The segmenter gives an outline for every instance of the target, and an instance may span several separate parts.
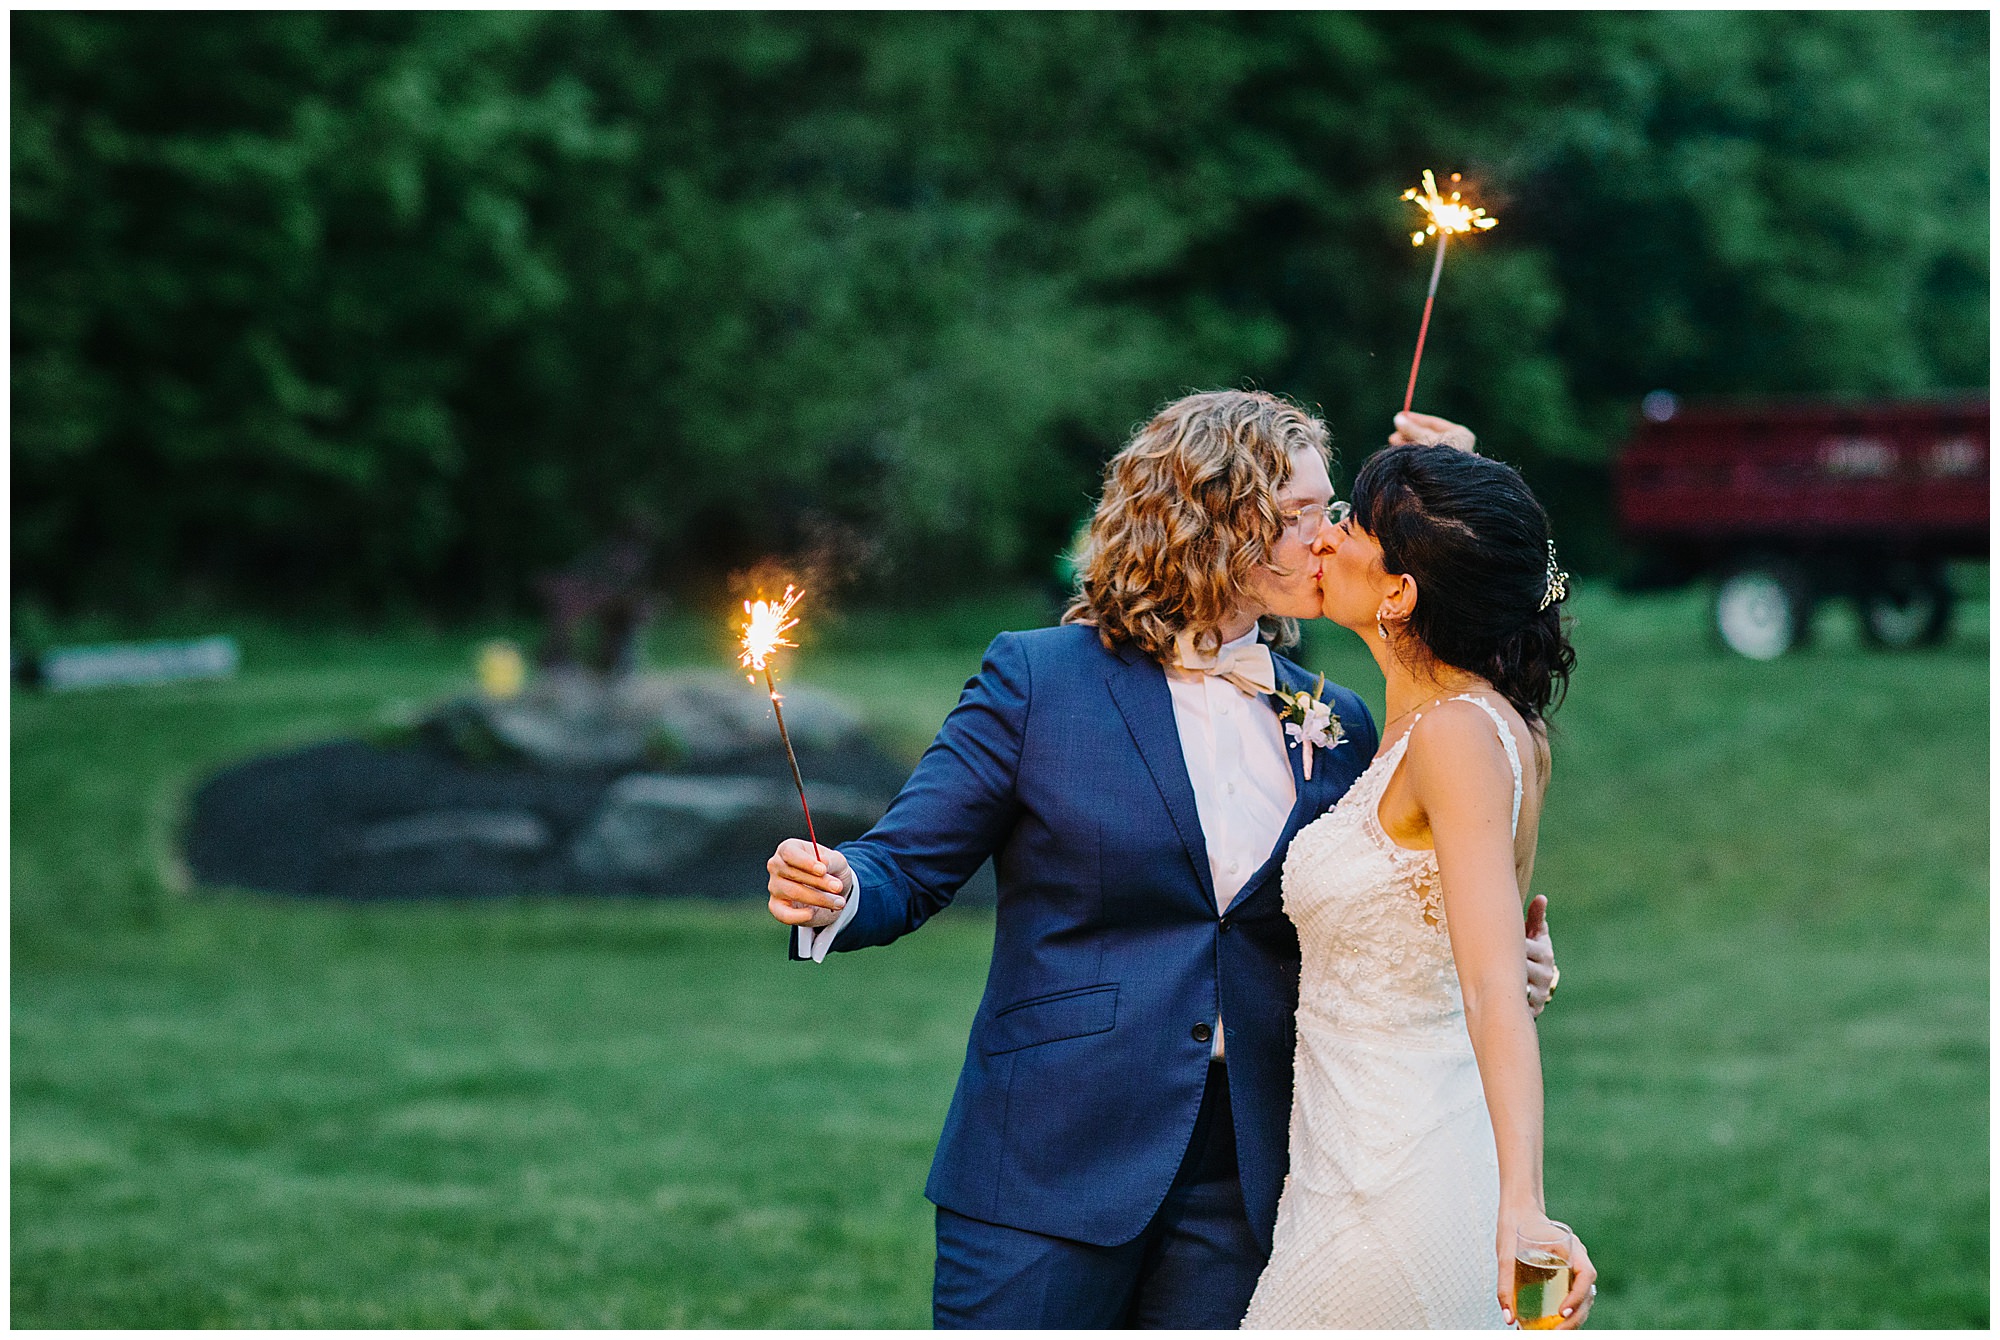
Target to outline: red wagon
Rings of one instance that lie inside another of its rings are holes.
[[[1986,396],[1881,404],[1770,403],[1681,408],[1659,392],[1646,401],[1646,420],[1617,459],[1615,482],[1620,529],[1643,558],[1633,584],[1659,587],[1718,577],[1713,608],[1717,632],[1731,649],[1759,660],[1780,656],[1806,636],[1817,601],[1834,595],[1854,599],[1865,636],[1876,645],[1903,647],[1935,642],[1948,630],[1953,598],[1944,570],[1947,560],[1989,556],[1989,408]]]

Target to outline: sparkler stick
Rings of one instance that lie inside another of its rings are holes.
[[[1453,189],[1448,198],[1439,196],[1433,172],[1424,169],[1422,190],[1413,186],[1404,192],[1402,199],[1415,203],[1426,217],[1426,227],[1412,234],[1412,245],[1421,246],[1427,236],[1436,236],[1437,247],[1403,408],[1406,413],[1410,410],[1427,332],[1449,239],[1452,234],[1489,229],[1498,222],[1483,209],[1461,203],[1461,192]],[[1453,173],[1451,181],[1461,181],[1461,174]]]
[[[742,666],[762,673],[801,804],[816,860],[822,859],[798,763],[782,714],[781,697],[776,690],[769,662],[779,648],[798,646],[782,635],[800,621],[789,614],[803,594],[788,583],[782,597],[776,602],[761,600],[743,602],[748,619],[740,639],[743,650],[739,658]]]
[[[1406,414],[1411,408],[1427,331],[1448,242],[1448,234],[1440,234],[1424,307],[1410,373],[1403,410]]]

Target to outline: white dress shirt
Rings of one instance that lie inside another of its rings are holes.
[[[1274,850],[1295,803],[1296,789],[1279,720],[1269,698],[1247,693],[1219,676],[1168,666],[1165,672],[1181,748],[1195,800],[1219,911],[1225,911]],[[862,891],[857,875],[851,872],[852,886],[840,917],[824,929],[797,928],[799,953],[822,962],[836,937],[857,912]],[[1256,629],[1218,648],[1218,658],[1239,647],[1255,644]],[[1220,1059],[1224,1053],[1223,1028],[1218,1018],[1212,1055]]]
[[[1281,836],[1297,796],[1279,719],[1268,698],[1247,693],[1219,676],[1173,667],[1166,671],[1183,756],[1196,802],[1219,912],[1225,910],[1271,854]],[[1254,645],[1257,629],[1218,648],[1218,659],[1240,646]],[[1213,1056],[1224,1056],[1223,1024],[1218,1018]]]

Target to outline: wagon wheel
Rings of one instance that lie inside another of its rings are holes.
[[[1953,603],[1952,593],[1941,564],[1905,561],[1884,566],[1877,579],[1854,596],[1863,638],[1871,645],[1897,650],[1937,644],[1949,629]]]
[[[1809,640],[1815,593],[1801,567],[1786,559],[1759,558],[1743,561],[1725,575],[1717,591],[1713,611],[1715,628],[1725,646],[1738,654],[1754,660],[1772,660]]]

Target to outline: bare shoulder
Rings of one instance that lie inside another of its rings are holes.
[[[1426,709],[1411,729],[1411,750],[1413,755],[1430,758],[1464,757],[1471,753],[1482,753],[1488,748],[1501,755],[1503,748],[1495,731],[1493,720],[1476,703],[1452,698]]]
[[[1493,717],[1476,702],[1454,697],[1426,711],[1411,731],[1410,751],[1429,775],[1445,778],[1466,769],[1455,781],[1493,776],[1505,781],[1511,790],[1512,769]],[[1528,722],[1499,694],[1481,694],[1479,699],[1497,712],[1535,778],[1546,778],[1549,755],[1544,724]]]

